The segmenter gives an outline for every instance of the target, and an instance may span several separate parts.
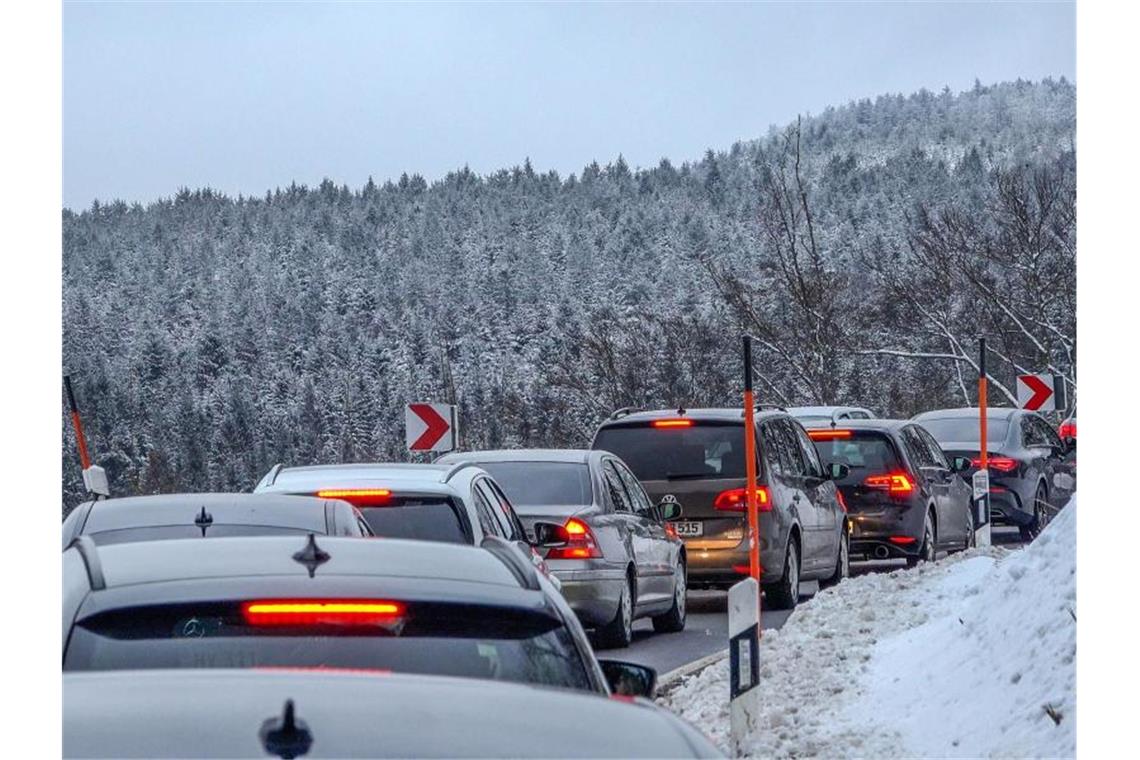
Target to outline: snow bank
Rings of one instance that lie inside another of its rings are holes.
[[[745,754],[758,757],[981,756],[1072,757],[1075,753],[1075,504],[1070,503],[1032,545],[1020,552],[991,547],[954,555],[929,566],[853,578],[803,604],[779,631],[765,632],[761,646],[761,721]],[[659,701],[705,731],[722,749],[732,752],[729,739],[727,663],[723,660],[688,678]]]

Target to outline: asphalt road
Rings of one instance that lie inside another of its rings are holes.
[[[688,611],[686,628],[682,632],[670,634],[655,634],[648,618],[635,623],[633,642],[629,648],[598,651],[600,657],[625,660],[654,667],[660,675],[727,648],[727,591],[690,591],[688,597]],[[851,571],[853,576],[874,572],[890,572],[906,566],[903,560],[852,562]],[[1015,528],[993,528],[992,544],[1015,548],[1021,545],[1020,536]],[[761,624],[763,629],[779,629],[788,618],[790,611],[762,611]],[[802,583],[801,602],[814,592],[816,583]]]

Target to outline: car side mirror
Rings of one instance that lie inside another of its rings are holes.
[[[677,519],[682,516],[683,510],[681,504],[673,500],[669,501],[663,500],[658,503],[657,507],[661,516],[662,521],[669,521]]]
[[[848,465],[841,463],[830,463],[827,468],[827,478],[834,481],[844,479],[849,475],[850,469]]]
[[[546,522],[535,522],[532,527],[534,535],[534,539],[530,542],[532,546],[540,548],[547,548],[563,546],[567,544],[569,539],[568,534],[563,526],[558,524]]]
[[[601,659],[599,663],[611,691],[615,695],[653,699],[656,692],[657,674],[654,668],[630,662]]]
[[[972,462],[969,458],[962,456],[956,456],[952,459],[951,468],[955,472],[964,472],[968,470],[972,467]]]

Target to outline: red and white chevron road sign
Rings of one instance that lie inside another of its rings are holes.
[[[448,452],[455,448],[457,425],[456,407],[452,405],[431,403],[410,403],[406,407],[405,417],[406,421],[406,439],[408,450],[415,451]]]
[[[1017,376],[1017,395],[1019,407],[1032,411],[1053,411],[1057,409],[1056,380],[1061,379],[1049,374],[1027,374]]]

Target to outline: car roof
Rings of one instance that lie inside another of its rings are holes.
[[[918,421],[933,419],[945,419],[967,417],[978,418],[980,411],[978,407],[959,408],[931,410],[915,415],[912,419]],[[987,407],[987,418],[998,419],[1009,419],[1023,411],[1017,408],[1009,407]]]
[[[423,489],[435,492],[447,492],[449,475],[456,469],[454,465],[431,464],[375,463],[356,463],[354,464],[324,465],[282,468],[269,483],[259,484],[256,492],[267,493],[314,492],[321,489],[391,484],[397,487]]]
[[[436,463],[457,463],[467,461],[478,463],[485,462],[555,462],[584,464],[597,454],[593,449],[535,449],[499,449],[449,453],[439,458]]]
[[[870,419],[842,420],[833,425],[829,422],[824,420],[804,422],[804,427],[808,430],[826,430],[834,428],[841,429],[862,430],[892,432],[906,425],[917,424],[916,420],[884,419]]]
[[[302,496],[230,493],[203,493],[199,494],[170,494],[115,498],[92,502],[82,531],[87,534],[128,528],[183,524],[192,526],[203,507],[212,518],[215,525],[266,525],[325,533],[327,529],[324,506],[328,500]]]
[[[718,756],[715,747],[663,710],[647,704],[633,704],[583,692],[499,681],[435,676],[327,671],[182,669],[172,670],[73,672],[64,674],[63,750],[65,756],[214,757],[258,757],[266,754],[259,731],[266,722],[281,720],[287,699],[293,702],[294,718],[311,733],[312,745],[305,757],[635,757]]]
[[[794,416],[801,414],[808,415],[831,415],[837,412],[855,411],[870,412],[870,410],[864,407],[843,405],[845,406],[808,406],[788,407],[786,411],[790,414]]]
[[[231,578],[281,578],[291,583],[310,577],[307,565],[293,557],[306,548],[307,538],[298,536],[221,537],[207,542],[196,538],[116,544],[97,547],[97,557],[107,589],[165,582],[203,581]],[[490,551],[466,545],[412,540],[321,536],[315,542],[329,557],[315,569],[314,576],[327,580],[340,577],[407,578],[443,581],[462,581],[518,587],[520,582],[507,566]]]
[[[628,423],[635,423],[666,418],[689,418],[699,421],[719,421],[743,424],[743,409],[738,407],[728,407],[726,408],[707,408],[685,409],[680,414],[678,409],[668,409],[637,411],[615,418],[611,418],[602,423],[602,427],[617,426]],[[758,409],[755,414],[756,419],[760,419],[775,416],[786,416],[784,410]]]

